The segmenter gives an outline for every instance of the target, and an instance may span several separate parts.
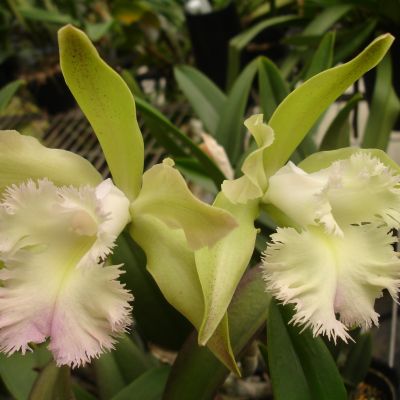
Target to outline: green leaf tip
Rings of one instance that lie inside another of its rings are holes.
[[[60,52],[60,66],[66,82],[73,95],[92,126],[100,143],[115,183],[132,200],[136,197],[140,189],[144,155],[143,140],[136,118],[136,111],[134,99],[127,85],[117,73],[102,60],[94,46],[84,32],[68,24],[59,30],[58,37]]]

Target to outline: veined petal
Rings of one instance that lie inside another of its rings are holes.
[[[322,229],[315,227],[299,232],[292,228],[278,229],[265,253],[263,262],[264,276],[267,286],[276,298],[286,303],[294,303],[296,312],[291,322],[312,328],[314,335],[325,334],[335,340],[338,336],[345,341],[349,340],[348,328],[357,325],[366,327],[378,322],[378,316],[373,307],[375,299],[381,295],[382,290],[386,288],[396,298],[400,281],[400,263],[391,245],[395,238],[387,233],[387,228],[373,225],[358,225],[345,228],[343,237],[326,234]],[[340,320],[336,320],[335,313],[340,313]]]
[[[131,208],[132,217],[134,220],[136,215],[151,215],[162,221],[171,228],[181,228],[184,232],[189,245],[191,249],[196,250],[202,247],[212,245],[227,234],[237,226],[235,220],[227,211],[205,204],[192,195],[183,178],[177,170],[172,167],[169,160],[165,160],[162,164],[158,164],[149,169],[143,176],[143,186],[137,199],[132,203]]]
[[[350,158],[337,161],[327,168],[311,175],[318,178],[328,180],[328,186],[326,192],[327,197],[332,208],[332,213],[336,221],[341,225],[368,222],[377,222],[382,221],[391,228],[398,228],[400,224],[400,176],[384,164],[377,158],[365,152],[352,154]]]
[[[84,184],[97,185],[102,181],[101,175],[96,170],[88,161],[78,155],[68,151],[56,149],[50,149],[40,144],[38,140],[32,137],[22,135],[15,131],[0,131],[0,195],[5,188],[13,184],[18,184],[29,179],[35,180],[40,179],[47,178],[58,186],[67,185],[79,186]]]
[[[242,167],[243,176],[235,180],[228,180],[223,182],[222,186],[222,190],[227,198],[232,202],[245,204],[247,201],[259,198],[264,194],[268,184],[267,178],[264,167],[264,155],[266,148],[270,146],[274,139],[274,132],[269,126],[264,123],[262,114],[257,114],[249,118],[245,121],[245,125],[256,140],[258,149],[249,154],[245,160]]]
[[[78,188],[68,187],[59,188],[47,180],[41,180],[37,182],[29,181],[19,186],[15,185],[7,189],[0,205],[0,257],[3,267],[0,272],[0,350],[10,354],[18,350],[27,351],[30,342],[39,343],[50,337],[50,347],[59,365],[66,364],[73,366],[83,365],[93,357],[97,357],[102,351],[113,347],[115,335],[124,331],[130,323],[131,295],[117,280],[121,272],[118,266],[105,267],[98,259],[108,253],[113,245],[111,238],[117,235],[127,222],[129,203],[123,194],[107,180],[96,188],[84,186]],[[103,231],[108,224],[111,230],[105,240]],[[113,208],[125,206],[125,218],[119,218],[124,213]],[[119,220],[115,222],[108,222],[114,217]],[[86,268],[77,268],[82,265]]]
[[[305,226],[322,224],[328,233],[342,234],[341,230],[333,217],[331,208],[326,193],[328,180],[325,177],[318,174],[308,174],[301,169],[297,167],[290,161],[288,164],[276,172],[269,180],[269,184],[268,189],[263,199],[263,202],[270,203],[286,214],[289,218],[299,226],[303,227]]]

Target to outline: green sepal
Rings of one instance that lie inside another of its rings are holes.
[[[132,95],[128,87],[122,78],[102,60],[97,51],[84,32],[68,25],[59,30],[58,35],[60,50],[60,65],[66,82],[79,105],[93,127],[102,148],[115,183],[131,200],[135,198],[140,189],[144,155],[143,140],[136,118],[135,103]]]
[[[130,227],[130,233],[132,237],[143,249],[147,257],[147,267],[167,301],[190,321],[195,328],[199,331],[204,313],[204,304],[202,291],[197,273],[193,251],[189,248],[183,231],[179,229],[171,229],[164,223],[154,216],[142,214],[135,217]],[[231,370],[238,373],[238,368],[232,352],[229,337],[227,319],[224,319],[219,326],[217,331],[208,343],[209,349]]]
[[[84,185],[97,185],[102,181],[102,177],[90,163],[80,156],[68,151],[57,149],[50,149],[40,144],[38,140],[32,137],[22,135],[15,131],[0,131],[0,193],[8,186],[21,183],[29,179],[35,180],[47,178],[58,186],[69,185],[77,186]]]
[[[214,201],[214,206],[227,210],[234,216],[239,226],[218,242],[213,247],[201,249],[195,253],[196,266],[200,281],[204,298],[204,315],[199,333],[199,344],[205,345],[214,332],[227,310],[237,286],[248,265],[253,252],[257,233],[254,223],[259,211],[257,201],[249,202],[245,205],[231,203],[221,192]]]

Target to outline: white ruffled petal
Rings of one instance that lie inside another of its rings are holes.
[[[318,179],[328,179],[326,194],[332,209],[332,214],[339,225],[369,222],[384,222],[389,228],[398,228],[400,224],[400,190],[399,185],[400,177],[377,158],[365,153],[359,153],[354,154],[348,159],[336,161],[329,168],[310,174]]]
[[[306,227],[304,226],[322,224],[325,228],[327,232],[341,235],[342,233],[331,213],[331,207],[326,196],[327,179],[323,176],[308,174],[296,166],[291,161],[288,164],[276,172],[269,180],[269,184],[268,189],[263,199],[264,202],[272,204],[286,214],[295,223],[299,226]]]
[[[59,365],[66,364],[73,366],[83,365],[104,350],[112,348],[115,341],[114,336],[124,331],[131,322],[129,302],[133,297],[117,280],[121,272],[118,266],[106,266],[98,263],[98,258],[110,252],[115,238],[126,223],[129,204],[111,182],[106,182],[95,188],[86,186],[78,188],[66,187],[58,188],[46,179],[36,183],[31,181],[8,189],[0,206],[0,261],[3,265],[0,274],[0,350],[8,354],[20,350],[24,352],[29,349],[29,342],[40,343],[50,337],[50,347]],[[77,268],[83,264],[86,268]]]
[[[381,295],[382,290],[386,288],[396,298],[400,281],[400,263],[390,244],[396,239],[387,232],[387,228],[371,225],[347,226],[342,237],[327,234],[318,227],[312,227],[299,233],[293,228],[279,229],[272,237],[273,242],[267,248],[263,262],[264,276],[267,286],[276,298],[286,303],[294,303],[296,312],[291,322],[312,328],[314,335],[323,334],[335,340],[339,337],[346,341],[350,338],[347,329],[356,325],[367,327],[378,322],[378,316],[373,307],[375,299]],[[336,312],[340,317],[339,321],[335,316]]]

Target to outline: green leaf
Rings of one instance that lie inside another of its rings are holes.
[[[180,351],[171,371],[166,387],[163,400],[181,400],[189,397],[198,400],[210,400],[214,398],[215,392],[227,376],[229,371],[217,360],[213,357],[210,351],[206,348],[198,346],[196,336],[192,334]],[[239,358],[254,336],[265,323],[270,300],[270,296],[265,291],[265,284],[258,268],[254,268],[245,275],[240,284],[228,311],[228,315],[230,323],[230,333],[232,345],[235,355]]]
[[[136,98],[137,107],[143,117],[147,123],[147,125],[151,124],[150,134],[154,136],[156,139],[171,155],[179,157],[186,156],[195,158],[214,182],[218,189],[225,178],[224,175],[215,163],[186,135],[177,127],[168,120],[165,116],[143,99]]]
[[[234,37],[230,40],[228,54],[228,69],[227,76],[228,74],[227,87],[231,88],[239,74],[240,69],[241,53],[244,48],[260,33],[264,30],[271,27],[292,23],[294,21],[299,20],[299,17],[295,15],[285,15],[267,19],[260,22]]]
[[[331,123],[326,132],[320,146],[320,150],[333,150],[350,146],[350,129],[349,116],[351,112],[357,105],[359,101],[363,99],[363,97],[360,93],[356,93],[346,104],[339,112]]]
[[[362,145],[365,148],[372,147],[386,150],[392,130],[399,116],[400,110],[400,102],[393,88],[392,79],[392,73],[391,58],[388,54],[378,66],[375,85],[369,114],[364,134]]]
[[[152,369],[142,375],[122,390],[111,399],[114,400],[130,400],[134,399],[147,400],[160,400],[170,371],[169,365],[156,368]]]
[[[227,310],[237,286],[247,267],[253,252],[257,231],[253,224],[259,212],[257,202],[248,203],[244,205],[231,203],[221,192],[213,204],[233,214],[239,226],[211,247],[204,247],[195,253],[196,266],[202,288],[205,306],[203,319],[199,333],[199,343],[204,345],[212,335],[225,314]]]
[[[134,305],[135,329],[148,340],[158,345],[166,348],[175,350],[179,348],[191,330],[191,326],[165,299],[157,285],[152,277],[146,269],[146,257],[143,251],[130,237],[127,233],[123,233],[117,240],[117,245],[111,257],[113,264],[124,264],[124,268],[126,273],[121,276],[122,281],[135,297]],[[164,264],[160,263],[162,268]]]
[[[104,354],[98,359],[94,361],[97,385],[102,399],[109,399],[118,393],[127,385],[151,368],[155,366],[155,362],[149,356],[139,349],[126,334],[117,340],[116,349],[109,353]]]
[[[102,177],[88,161],[78,155],[68,151],[56,149],[50,149],[40,144],[38,140],[32,137],[22,135],[15,131],[0,131],[0,193],[8,186],[21,183],[29,178],[33,180],[47,178],[57,185],[72,185],[76,186],[85,185],[97,185],[102,181]]]
[[[345,64],[332,68],[313,77],[292,92],[278,107],[271,118],[269,124],[275,132],[275,141],[265,151],[265,156],[268,160],[265,166],[268,175],[272,175],[284,164],[307,133],[327,107],[353,83],[382,59],[393,41],[393,37],[386,33],[375,40],[361,53],[357,57]]]
[[[129,383],[148,370],[156,365],[156,360],[139,348],[127,334],[118,338],[118,342],[115,349],[112,353],[118,367],[125,383]]]
[[[136,197],[140,189],[141,179],[143,168],[143,139],[136,119],[135,102],[129,89],[121,77],[103,61],[86,35],[81,31],[71,26],[66,26],[59,31],[60,61],[62,71],[66,82],[79,105],[91,124],[99,140],[115,183],[131,200]]]
[[[79,25],[79,22],[67,14],[63,14],[57,11],[51,11],[30,6],[28,7],[23,7],[19,8],[20,15],[28,20],[37,21],[48,23],[52,23],[60,25],[71,24]]]
[[[308,26],[304,29],[303,34],[304,36],[311,35],[315,35],[322,34],[328,30],[332,25],[338,21],[345,15],[352,10],[354,6],[349,4],[340,4],[338,5],[332,6],[325,9],[316,17],[310,22]]]
[[[12,98],[21,86],[25,84],[25,81],[21,80],[16,80],[12,82],[11,82],[4,86],[0,89],[0,113],[5,110]]]
[[[304,80],[306,80],[317,74],[322,71],[326,70],[332,66],[333,58],[333,51],[335,39],[335,32],[329,32],[324,35],[318,47],[311,60],[311,62],[305,74]]]
[[[355,336],[355,343],[350,343],[350,350],[347,355],[346,361],[342,369],[342,375],[346,382],[351,384],[355,388],[366,376],[372,360],[372,342],[371,333],[368,332],[363,334],[360,333]]]
[[[124,380],[116,362],[111,351],[103,354],[97,359],[93,361],[98,390],[101,400],[108,400],[122,389],[125,385]]]
[[[219,121],[226,99],[225,95],[208,77],[193,67],[187,66],[179,66],[174,68],[175,78],[180,88],[203,123],[208,133],[215,135]]]
[[[12,396],[17,400],[26,400],[36,379],[38,374],[34,369],[36,366],[35,354],[30,352],[24,355],[16,353],[8,357],[2,354],[0,356],[0,375],[4,384]]]
[[[109,20],[101,22],[95,23],[91,23],[87,22],[85,25],[85,29],[88,36],[91,40],[95,42],[99,40],[108,33],[113,25],[114,21],[113,19],[109,19]]]
[[[349,57],[352,57],[360,48],[371,36],[376,26],[377,22],[376,20],[368,20],[363,22],[359,25],[354,27],[348,31],[343,34],[338,35],[338,42],[340,38],[340,44],[337,48],[335,52],[334,59],[334,64],[341,62]]]
[[[283,78],[279,70],[273,62],[267,58],[260,56],[258,66],[259,91],[260,93],[260,105],[264,115],[264,119],[268,121],[277,107],[289,93],[289,88],[286,82]]]
[[[299,329],[289,324],[290,313],[288,308],[278,307],[275,302],[271,302],[270,306],[267,326],[268,348],[268,358],[275,400],[308,400],[312,399],[325,400],[346,400],[347,396],[345,388],[332,356],[320,338],[313,338],[311,333],[308,329],[301,333]]]
[[[301,35],[296,37],[297,41],[303,39],[306,43],[310,41],[313,43],[317,37],[323,34],[334,24],[338,21],[351,10],[354,6],[345,4],[343,5],[336,5],[325,9],[315,18],[311,21],[303,31]],[[304,55],[307,55],[308,46],[305,48],[300,48],[299,51],[294,51],[286,58],[281,67],[281,73],[285,78],[289,76],[293,69]]]
[[[65,366],[61,367],[57,367],[53,361],[45,367],[45,368],[39,375],[35,383],[29,396],[29,400],[70,400],[74,398],[71,386],[70,377],[70,372],[69,368]]]
[[[245,111],[248,100],[249,94],[258,65],[258,58],[247,65],[235,82],[229,94],[221,115],[215,137],[218,143],[223,146],[232,164],[234,166],[243,152],[244,132],[245,132],[243,124]]]
[[[400,166],[394,161],[383,151],[379,149],[363,149],[350,147],[329,151],[323,151],[313,154],[301,162],[298,166],[308,173],[312,173],[328,167],[335,161],[349,158],[352,155],[356,153],[368,153],[377,158],[384,164],[394,170],[398,174],[400,174]]]

